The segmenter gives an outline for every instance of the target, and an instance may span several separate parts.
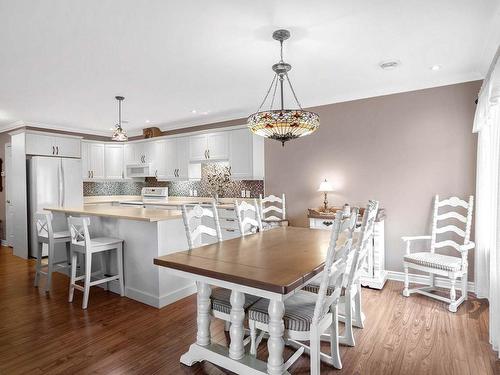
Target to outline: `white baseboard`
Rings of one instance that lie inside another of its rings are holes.
[[[125,296],[129,298],[156,308],[162,308],[181,299],[191,295],[196,292],[196,284],[192,282],[192,285],[189,285],[159,297],[146,292],[129,287],[125,286]],[[111,281],[109,284],[109,291],[119,294],[119,285],[117,281]],[[98,287],[105,287],[102,284]]]
[[[410,273],[409,278],[410,283],[427,284],[429,283],[429,276],[427,275],[416,274]],[[387,279],[397,281],[404,282],[404,272],[394,271],[387,271]],[[449,289],[451,285],[449,279],[441,277],[435,277],[435,283],[437,287],[445,288]],[[475,286],[474,282],[468,281],[468,291],[475,293]],[[460,288],[460,284],[456,287]]]

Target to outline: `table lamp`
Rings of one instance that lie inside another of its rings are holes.
[[[327,196],[329,191],[330,192],[334,191],[332,184],[325,179],[326,180],[322,181],[318,189],[318,192],[320,192],[324,193],[324,200],[323,205],[324,203],[324,211],[327,212],[328,208],[328,201]]]

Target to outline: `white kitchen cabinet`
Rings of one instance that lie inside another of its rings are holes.
[[[198,162],[206,160],[227,160],[229,157],[229,139],[228,132],[224,131],[214,133],[197,135],[189,137],[189,158],[191,162]]]
[[[180,137],[178,138],[169,138],[161,141],[162,147],[158,147],[157,152],[159,153],[158,162],[162,167],[158,169],[159,173],[157,178],[163,180],[173,180],[188,179],[189,175],[188,138],[186,137]]]
[[[133,164],[136,163],[135,155],[136,143],[125,143],[124,146],[124,159],[125,165],[129,164]]]
[[[91,178],[91,174],[90,169],[91,171],[90,162],[90,143],[82,141],[81,144],[81,154],[82,176],[83,180],[87,180]]]
[[[176,139],[177,159],[177,178],[185,180],[189,178],[194,178],[194,176],[190,176],[189,171],[190,164],[189,161],[189,155],[188,150],[189,148],[188,137],[182,137]]]
[[[173,180],[177,178],[177,173],[176,175],[178,157],[177,152],[178,152],[177,143],[177,139],[173,138],[174,139],[166,139],[164,142],[164,152],[162,157],[164,162],[164,168],[163,173],[161,177],[163,179],[169,180]]]
[[[104,163],[105,179],[120,179],[124,178],[124,144],[104,144]]]
[[[231,169],[231,179],[264,179],[264,138],[259,136],[253,135],[247,128],[229,131],[229,145],[230,153],[229,162]]]
[[[52,134],[37,132],[26,132],[26,154],[30,155],[53,156],[79,158],[81,157],[81,137],[65,136],[60,136]]]
[[[86,180],[105,179],[105,160],[104,143],[94,142],[82,141],[82,177]]]
[[[147,162],[151,163],[151,169],[154,176],[158,179],[165,177],[166,169],[165,148],[166,140],[159,140],[161,141],[148,142],[145,147],[146,151],[145,150],[146,158]]]
[[[90,157],[90,163],[91,179],[105,179],[105,171],[104,156],[105,158],[104,149],[104,144],[100,143],[90,143],[89,151]]]

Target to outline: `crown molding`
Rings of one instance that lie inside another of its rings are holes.
[[[111,137],[111,131],[101,131],[93,129],[78,127],[71,127],[59,125],[52,124],[48,124],[36,122],[31,122],[19,120],[8,124],[4,126],[0,126],[0,132],[5,132],[17,130],[17,129],[27,127],[32,127],[40,129],[62,131],[70,133],[76,133],[84,135],[94,135],[98,136]],[[128,136],[130,137],[142,135],[142,130],[136,130],[138,131],[127,132]]]

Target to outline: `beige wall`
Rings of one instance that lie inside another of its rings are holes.
[[[425,234],[429,233],[431,201],[434,194],[464,196],[475,193],[476,136],[471,133],[475,106],[474,101],[482,82],[478,81],[317,107],[312,109],[320,115],[321,123],[320,129],[313,135],[287,143],[284,148],[277,142],[266,140],[266,173],[265,186],[266,194],[286,192],[288,216],[293,226],[307,226],[306,208],[321,206],[322,196],[316,191],[322,179],[327,178],[336,186],[336,191],[330,194],[329,199],[332,204],[339,205],[346,203],[362,205],[369,199],[377,199],[386,210],[386,269],[396,271],[402,271],[403,244],[399,236]],[[473,261],[468,268],[473,271]]]

